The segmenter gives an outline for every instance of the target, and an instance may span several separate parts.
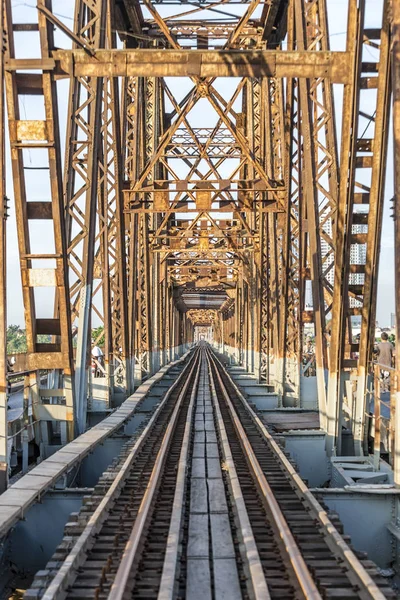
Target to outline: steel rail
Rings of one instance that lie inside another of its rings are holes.
[[[364,600],[385,600],[385,597],[349,546],[344,540],[330,520],[328,515],[306,485],[260,419],[250,406],[233,380],[226,373],[239,399],[248,413],[251,417],[277,457],[280,460],[298,493],[299,497],[306,503],[312,515],[318,522],[322,530],[329,549],[343,562],[347,569],[346,574],[352,584],[358,587],[360,597]],[[209,351],[215,363],[226,372],[223,365],[215,354]],[[229,402],[236,416],[236,412],[228,396]],[[219,380],[220,375],[217,368]]]
[[[153,426],[172,393],[182,379],[186,374],[189,368],[191,373],[196,365],[199,355],[199,351],[195,351],[192,358],[166,393],[164,398],[159,405],[145,428],[130,451],[115,479],[91,517],[61,566],[42,597],[42,600],[63,600],[66,596],[68,587],[76,578],[78,569],[84,562],[88,552],[95,543],[95,537],[99,532],[115,502],[130,472],[133,461],[152,430]]]
[[[185,398],[197,364],[197,359],[193,365],[190,371],[183,388],[176,402],[174,410],[169,422],[156,458],[154,466],[145,492],[139,508],[138,514],[127,543],[117,572],[112,585],[108,599],[111,600],[122,600],[128,592],[127,588],[129,580],[133,578],[133,569],[134,563],[146,523],[161,476],[174,430],[181,407]],[[199,349],[197,356],[201,356]]]
[[[241,487],[236,470],[231,451],[225,426],[219,405],[209,356],[207,355],[207,359],[210,382],[211,394],[225,462],[231,491],[231,500],[235,507],[240,530],[241,541],[243,546],[242,557],[247,564],[252,590],[252,597],[256,600],[269,600],[271,598],[251,526]]]
[[[191,433],[193,428],[193,413],[194,405],[197,394],[200,372],[200,368],[197,373],[191,396],[179,461],[173,505],[165,557],[158,596],[158,600],[173,600],[176,582],[177,567],[180,558],[179,553],[184,505],[184,499],[187,471],[187,463],[189,451]]]
[[[222,393],[229,409],[236,430],[247,458],[250,467],[258,484],[258,486],[265,500],[267,507],[282,541],[289,560],[301,590],[307,600],[322,600],[313,578],[308,568],[272,490],[264,474],[245,431],[230,399],[217,367],[214,361],[214,356],[209,352],[210,362],[214,362],[216,376]]]

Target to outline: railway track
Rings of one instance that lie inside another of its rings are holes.
[[[111,599],[144,598],[201,600],[255,598],[260,600],[302,598],[382,599],[396,596],[371,562],[358,556],[340,533],[341,523],[331,521],[323,508],[311,494],[284,453],[236,387],[217,358],[204,344],[195,350],[184,369],[143,428],[127,443],[121,454],[104,474],[93,492],[65,529],[65,537],[44,571],[38,573],[26,594],[27,598]]]

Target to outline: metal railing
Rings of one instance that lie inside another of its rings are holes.
[[[10,400],[18,394],[22,394],[22,405],[14,408],[20,409],[17,414],[9,417],[7,421],[7,438],[9,449],[9,464],[11,468],[11,453],[13,448],[20,453],[22,448],[22,460],[21,471],[24,475],[28,470],[29,464],[29,450],[28,445],[35,435],[34,426],[38,424],[40,419],[34,419],[34,404],[39,403],[33,399],[31,393],[33,389],[38,386],[38,380],[32,381],[30,376],[37,372],[33,370],[20,370],[7,373],[7,378],[9,385],[9,389],[7,393],[7,399]],[[49,371],[40,371],[42,383],[48,376]],[[13,389],[10,384],[14,384]]]
[[[389,463],[394,469],[395,447],[395,412],[396,404],[395,400],[396,388],[396,369],[377,362],[373,364],[374,388],[374,419],[373,424],[374,446],[374,466],[375,470],[379,470],[380,456],[381,454],[382,428],[386,429],[388,437],[388,443]],[[382,407],[388,408],[388,417],[382,416]],[[382,398],[382,393],[389,393],[389,400]],[[384,423],[383,419],[387,420],[389,424]]]
[[[315,351],[309,352],[303,352],[302,357],[302,375],[306,377],[316,376],[316,368]]]

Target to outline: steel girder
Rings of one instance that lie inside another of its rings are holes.
[[[392,0],[391,6],[392,14],[392,32],[393,50],[392,67],[393,89],[393,123],[394,145],[394,169],[395,182],[394,192],[395,248],[395,293],[396,319],[396,356],[400,357],[400,319],[398,315],[400,314],[400,5]],[[394,479],[396,484],[400,485],[400,411],[396,409],[395,416],[395,442],[394,465]],[[400,406],[400,361],[396,360],[396,408]]]
[[[114,78],[98,78],[82,77],[71,80],[65,173],[65,196],[69,227],[68,231],[69,241],[68,253],[70,274],[72,321],[77,326],[76,377],[76,394],[78,405],[78,421],[81,432],[85,429],[88,392],[87,386],[91,347],[100,343],[100,339],[91,339],[90,333],[93,323],[104,326],[97,338],[104,338],[103,363],[98,366],[102,373],[103,393],[108,407],[111,395],[116,391],[127,393],[132,388],[128,342],[127,278],[126,272],[125,229],[123,213],[121,135],[119,104],[119,82]],[[76,45],[83,44],[88,48],[113,48],[116,44],[116,35],[112,27],[113,17],[113,3],[108,1],[93,3],[77,2],[75,6],[75,18],[74,33],[77,40]],[[93,396],[90,390],[89,399]]]
[[[7,489],[8,483],[8,433],[7,410],[7,334],[7,307],[6,284],[7,277],[6,262],[6,221],[8,216],[7,211],[7,204],[5,184],[5,171],[4,167],[5,163],[4,118],[4,70],[5,46],[3,42],[0,52],[0,121],[1,125],[0,132],[0,165],[2,165],[2,171],[0,177],[0,494]],[[1,6],[0,17],[0,30],[4,30],[4,10]]]
[[[127,280],[126,266],[125,229],[123,206],[123,170],[121,150],[121,129],[120,125],[119,88],[118,81],[114,78],[103,78],[101,121],[101,141],[98,160],[98,228],[96,236],[94,277],[100,280],[100,284],[93,290],[92,309],[104,327],[104,333],[100,332],[99,337],[104,337],[104,367],[106,379],[106,389],[110,397],[117,391],[126,393],[132,390],[128,347]],[[106,46],[111,48],[116,46],[116,34],[112,27],[113,19],[113,6],[110,2],[107,6],[106,35]],[[96,304],[96,294],[101,295],[100,301]],[[95,339],[91,343],[98,344],[100,339]]]
[[[95,278],[101,274],[95,271],[95,262],[99,255],[100,238],[96,234],[98,210],[98,186],[99,160],[101,153],[103,78],[93,78],[85,76],[71,79],[67,129],[67,137],[65,163],[64,194],[68,223],[68,255],[72,324],[77,327],[76,334],[77,339],[75,385],[78,431],[82,433],[86,426],[88,391],[88,370],[90,358],[92,311],[92,302],[95,291]],[[106,0],[100,0],[95,3],[83,0],[75,3],[74,32],[76,39],[75,46],[82,45],[91,50],[104,47],[106,42],[106,25],[107,7]]]

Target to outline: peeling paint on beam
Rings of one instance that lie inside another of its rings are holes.
[[[318,52],[306,51],[302,52],[221,50],[221,51],[183,50],[142,50],[98,50],[92,57],[82,50],[60,50],[53,52],[58,75],[101,77],[153,76],[158,77],[187,77],[192,76],[204,78],[209,77],[301,77],[312,78],[325,77],[336,83],[348,83],[351,73],[349,66],[349,52]],[[20,65],[17,59],[7,65],[7,69],[27,68],[27,65]]]

